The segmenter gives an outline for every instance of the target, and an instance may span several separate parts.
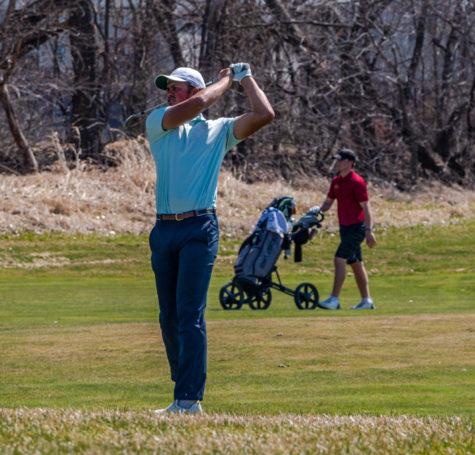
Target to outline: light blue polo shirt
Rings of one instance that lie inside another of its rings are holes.
[[[220,168],[225,154],[239,142],[233,134],[233,130],[235,118],[221,118],[214,120],[207,120],[201,115],[178,127],[170,130],[164,130],[162,123],[167,106],[151,111],[146,121],[146,134],[156,166],[157,181],[156,186],[156,206],[158,214],[171,214],[216,207],[217,187]]]

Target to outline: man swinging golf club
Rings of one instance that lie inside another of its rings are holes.
[[[156,282],[160,311],[159,320],[171,372],[171,379],[175,382],[173,403],[156,413],[200,413],[205,386],[207,367],[207,340],[204,314],[211,273],[218,249],[219,229],[215,211],[218,179],[221,164],[225,154],[238,143],[273,120],[274,112],[266,96],[252,76],[248,63],[236,63],[220,71],[217,82],[206,87],[201,73],[191,68],[177,68],[169,75],[159,75],[155,80],[156,87],[167,91],[168,104],[151,112],[146,121],[146,133],[155,162],[157,175],[156,198],[157,219],[150,235],[151,260]],[[206,120],[201,113],[220,99],[232,85],[233,81],[240,83],[250,104],[250,111],[238,117]]]

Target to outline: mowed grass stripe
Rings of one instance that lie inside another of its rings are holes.
[[[0,332],[16,327],[20,330],[24,328],[59,325],[72,327],[85,325],[111,323],[151,322],[157,320],[157,300],[155,286],[151,272],[142,277],[97,277],[92,269],[89,276],[65,277],[60,274],[37,277],[28,276],[15,278],[0,276]],[[474,312],[475,290],[475,273],[434,273],[429,275],[371,276],[371,286],[377,309],[373,315],[397,315],[464,312],[470,313]],[[216,269],[214,274],[208,297],[207,319],[235,320],[246,319],[265,319],[279,317],[362,317],[365,313],[349,311],[349,307],[359,302],[354,279],[350,276],[341,296],[343,309],[337,312],[313,311],[299,311],[296,307],[293,298],[274,290],[271,307],[266,311],[252,311],[246,306],[240,311],[223,311],[218,300],[219,290],[232,276],[231,272]],[[325,298],[331,289],[331,276],[307,273],[291,273],[284,262],[282,275],[286,285],[295,288],[300,282],[309,281],[315,283],[320,291],[321,298]]]
[[[470,415],[474,408],[475,392],[473,347],[475,339],[475,314],[457,314],[394,316],[379,316],[374,312],[356,318],[342,317],[273,318],[248,320],[209,321],[209,375],[205,407],[212,412],[233,412],[241,414],[318,413],[342,413],[444,415]],[[92,409],[150,409],[167,403],[172,395],[172,387],[158,323],[122,323],[75,327],[41,327],[2,332],[0,336],[1,366],[0,401],[4,406],[69,407]]]
[[[144,322],[157,320],[157,301],[153,275],[150,266],[150,254],[146,236],[121,235],[116,237],[48,235],[26,233],[19,236],[0,236],[0,264],[8,264],[8,268],[0,268],[0,331],[24,327],[60,325],[78,326],[114,322]],[[377,306],[377,314],[385,315],[435,313],[473,312],[475,297],[475,263],[472,255],[475,250],[475,218],[446,226],[420,226],[398,229],[391,228],[377,233],[379,244],[374,250],[365,249],[365,258],[370,277],[371,290]],[[234,276],[232,266],[242,239],[223,238],[209,293],[207,319],[248,319],[276,317],[314,317],[313,312],[298,312],[292,298],[274,290],[272,305],[268,311],[254,312],[246,308],[239,312],[223,312],[218,301],[219,289]],[[304,262],[296,264],[291,260],[279,260],[279,268],[284,284],[294,288],[303,281],[309,281],[317,285],[323,299],[327,296],[332,287],[333,257],[338,241],[337,236],[322,231],[315,239],[304,246]],[[342,295],[343,310],[358,302],[358,293],[352,276],[348,276]],[[349,312],[332,312],[331,317],[347,317]],[[57,268],[57,258],[66,258],[69,262]],[[41,267],[25,269],[26,265],[37,264],[40,259]]]
[[[417,454],[460,454],[473,453],[474,437],[472,425],[469,420],[457,418],[376,417],[356,416],[351,417],[282,415],[273,417],[220,415],[155,417],[151,412],[131,412],[109,411],[93,412],[73,410],[29,409],[9,410],[0,408],[0,446],[4,454],[23,453],[99,453],[103,454],[122,453],[201,454],[319,454],[340,453],[363,454],[372,453],[396,455]]]

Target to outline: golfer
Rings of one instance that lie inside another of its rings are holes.
[[[335,156],[338,174],[332,181],[327,197],[321,207],[321,211],[325,212],[330,209],[335,199],[337,200],[341,242],[335,254],[334,262],[335,270],[333,289],[330,296],[325,300],[319,303],[320,307],[326,309],[340,309],[340,301],[339,297],[346,275],[346,264],[350,265],[353,271],[358,288],[361,295],[361,301],[351,309],[375,309],[369,290],[368,277],[362,259],[361,243],[366,239],[367,244],[371,249],[377,243],[372,229],[373,223],[368,198],[367,185],[364,179],[354,171],[356,156],[352,150],[345,148],[339,150]]]
[[[175,382],[173,402],[165,409],[157,410],[158,413],[201,413],[207,370],[207,339],[204,313],[213,265],[218,251],[219,228],[215,210],[219,171],[224,155],[238,143],[273,120],[274,112],[266,96],[253,78],[248,64],[238,63],[220,71],[217,82],[207,87],[200,72],[190,68],[177,68],[169,75],[159,75],[154,81],[159,89],[166,90],[168,105],[154,110],[146,119],[146,133],[155,162],[157,175],[156,192],[157,219],[150,235],[151,260],[156,282],[160,311],[159,320],[171,372],[171,379]],[[201,113],[218,101],[232,85],[233,81],[239,82],[248,98],[250,111],[236,118],[206,119]]]

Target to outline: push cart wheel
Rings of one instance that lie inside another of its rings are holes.
[[[233,282],[229,282],[221,288],[219,295],[219,299],[220,303],[224,310],[238,310],[242,307],[245,296],[244,292],[240,286]]]
[[[256,293],[251,296],[250,297],[249,305],[251,309],[256,310],[266,310],[270,306],[272,299],[272,295],[270,289],[268,289],[265,291]]]
[[[319,299],[319,295],[317,289],[313,284],[309,283],[301,283],[296,287],[294,294],[294,299],[296,306],[300,309],[316,309]]]

